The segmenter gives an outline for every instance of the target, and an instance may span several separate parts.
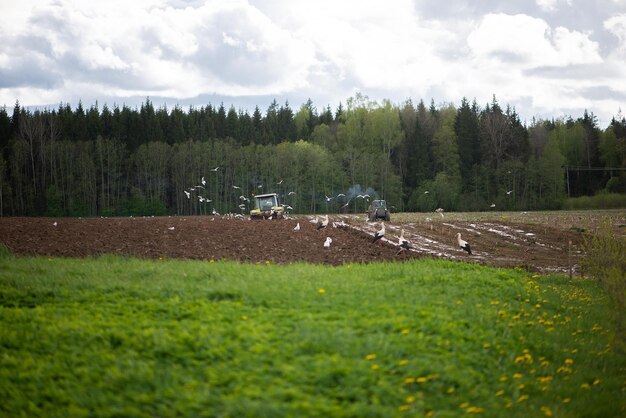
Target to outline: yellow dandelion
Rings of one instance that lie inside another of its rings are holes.
[[[532,276],[530,276],[534,279],[536,279],[540,277],[539,275],[535,274]]]
[[[463,303],[461,300],[457,299],[456,302],[457,306],[458,305],[464,304]]]
[[[447,393],[450,394],[454,393],[455,389],[453,387],[450,387],[447,389]]]
[[[409,405],[401,405],[399,408],[400,411],[407,411],[409,409]]]
[[[514,361],[516,364],[519,363],[523,363],[525,360],[525,356],[520,356],[516,357]]]
[[[528,395],[521,395],[517,400],[518,403],[520,403],[525,401],[530,398],[529,397]]]
[[[425,377],[418,377],[416,380],[416,382],[420,383],[424,383],[427,382],[428,379]]]
[[[406,365],[410,362],[408,360],[404,359],[399,361],[399,365],[402,366]]]
[[[371,367],[371,369],[375,371],[380,369],[380,366],[377,364],[373,364]]]
[[[491,344],[489,343],[484,343],[483,346],[484,349],[487,349],[491,347]]]
[[[367,360],[372,360],[376,358],[376,354],[368,354],[366,357]]]
[[[411,395],[406,398],[406,403],[409,404],[415,402],[415,397]]]
[[[434,411],[430,410],[432,411],[428,411],[425,415],[426,418],[430,418],[434,416]]]
[[[496,392],[495,396],[499,396],[498,397],[503,395],[504,394],[504,390],[498,390],[500,391]]]
[[[320,288],[319,290],[318,288],[318,293],[323,294],[325,293],[325,289],[324,288]]]
[[[266,265],[270,265],[270,261],[268,260],[266,260],[265,263]]]
[[[544,415],[549,417],[553,416],[553,414],[550,408],[546,407],[547,406],[543,406],[539,408],[544,414]]]
[[[573,364],[573,360],[569,358],[567,358],[566,360],[565,358],[564,364],[569,365]]]
[[[523,375],[520,373],[515,373],[513,376],[513,378],[517,379],[521,379]]]
[[[246,320],[248,319],[247,315],[243,315],[242,314],[241,319],[245,321]]]
[[[410,333],[410,330],[408,329],[404,329],[400,332],[404,335],[406,335]]]
[[[504,382],[508,380],[508,376],[502,376],[499,378],[500,382]]]
[[[582,389],[588,390],[590,389],[590,385],[587,383],[583,383],[581,386]]]
[[[600,379],[596,379],[593,381],[593,385],[597,385],[600,384]]]
[[[571,399],[572,398],[564,398],[562,402],[565,403],[570,403]]]
[[[209,263],[215,263],[215,260],[214,259],[210,259]]]
[[[461,404],[460,403],[459,408],[464,409],[468,408],[470,406],[468,402],[465,402]]]
[[[415,383],[415,378],[411,377],[407,377],[409,378],[405,378],[404,381],[405,384],[410,384]]]
[[[511,408],[513,405],[511,401],[508,401],[505,406],[505,408]]]
[[[467,408],[466,412],[472,414],[478,414],[484,412],[484,409],[480,407],[470,406],[471,407]]]

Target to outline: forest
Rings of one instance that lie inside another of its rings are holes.
[[[295,110],[287,102],[280,106],[275,99],[263,113],[257,105],[253,113],[223,106],[157,107],[148,98],[137,108],[93,104],[88,108],[61,103],[57,109],[28,110],[16,103],[10,115],[6,107],[0,108],[0,216],[119,216],[248,213],[252,195],[276,191],[294,213],[360,213],[366,210],[368,200],[361,195],[385,199],[393,211],[431,211],[440,207],[448,211],[518,210],[560,209],[567,197],[589,196],[601,193],[626,193],[626,120],[619,112],[605,129],[600,127],[594,114],[586,111],[581,117],[522,122],[513,107],[500,105],[496,98],[483,105],[463,98],[459,105],[409,100],[397,106],[388,100],[378,103],[359,93],[334,109],[328,107],[318,110],[310,99]]]

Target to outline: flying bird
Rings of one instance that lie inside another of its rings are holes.
[[[279,185],[283,183],[283,179],[280,180],[280,181],[275,184]]]
[[[201,181],[202,185],[206,185],[206,181],[204,175],[201,179]]]
[[[505,193],[508,195],[510,195],[513,191],[514,190],[510,190]]]
[[[215,172],[216,172],[218,171],[220,167],[219,166],[212,169],[209,170]]]
[[[429,194],[429,191],[428,190],[423,193],[425,194]]]
[[[328,237],[327,237],[323,245],[324,245],[325,248],[330,248],[330,246],[332,242],[332,238]]]
[[[329,223],[329,219],[328,215],[325,215],[324,219],[320,221],[318,221],[317,226],[317,230],[323,229],[323,228],[327,227],[328,223]]]
[[[288,194],[288,196],[294,195],[297,193],[293,191],[290,191]]]
[[[373,238],[372,243],[373,243],[381,239],[385,234],[385,226],[384,222],[381,222],[381,229],[376,232]]]
[[[459,247],[467,252],[468,252],[469,255],[472,255],[470,244],[462,239],[461,238],[461,233],[457,233],[457,240]]]
[[[336,196],[337,198],[341,197],[345,197],[345,194],[341,193]]]
[[[490,206],[490,208],[495,208],[496,207],[495,203],[492,203]]]
[[[297,223],[297,224],[294,228],[293,230],[297,232],[298,231],[300,231],[300,223]]]
[[[331,201],[333,198],[334,197],[331,197],[325,196],[325,199],[327,203]]]
[[[184,193],[185,193],[187,198],[189,199],[190,197],[190,192],[189,192],[185,190]]]
[[[233,185],[232,184],[232,188],[237,189],[241,189],[241,187]]]

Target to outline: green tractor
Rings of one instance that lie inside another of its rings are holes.
[[[278,195],[274,193],[255,195],[255,208],[250,211],[250,219],[254,220],[265,219],[282,219],[284,215],[284,207],[279,204]]]

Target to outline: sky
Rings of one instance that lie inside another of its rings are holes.
[[[532,119],[579,118],[587,110],[597,116],[599,127],[605,128],[620,111],[626,114],[626,0],[478,0],[456,1],[397,0],[387,1],[357,0],[211,0],[193,1],[171,0],[55,0],[0,0],[0,103],[10,114],[17,100],[24,107],[57,107],[63,102],[75,108],[80,101],[85,108],[98,105],[139,107],[148,97],[155,107],[221,105],[252,113],[257,105],[263,114],[274,99],[280,105],[287,103],[296,112],[309,98],[320,114],[328,105],[333,110],[359,93],[380,104],[386,99],[401,107],[408,100],[439,106],[450,103],[458,107],[464,97],[484,107],[495,96],[500,105],[514,107],[523,122],[530,124]]]

